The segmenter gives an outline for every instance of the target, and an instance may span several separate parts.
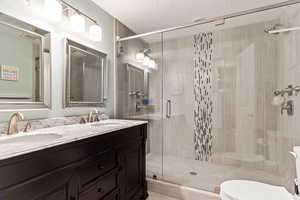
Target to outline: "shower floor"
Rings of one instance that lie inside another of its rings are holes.
[[[223,182],[227,180],[240,179],[244,179],[257,181],[272,184],[277,184],[281,183],[281,179],[278,175],[268,172],[261,170],[257,170],[249,168],[233,166],[234,165],[225,165],[210,163],[205,163],[190,159],[180,158],[173,156],[164,156],[162,163],[162,156],[158,154],[153,154],[151,153],[147,155],[147,176],[152,178],[154,174],[160,179],[165,180],[169,182],[190,187],[213,192],[218,193],[219,191],[219,185]]]

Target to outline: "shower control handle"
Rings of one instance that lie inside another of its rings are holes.
[[[167,118],[171,118],[171,113],[172,115],[171,110],[171,100],[167,100],[167,105],[166,110],[167,108],[166,112],[166,116]]]

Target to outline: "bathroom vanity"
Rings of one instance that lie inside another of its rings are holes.
[[[139,200],[147,198],[147,186],[145,176],[145,146],[147,131],[147,127],[146,122],[138,121],[114,120],[104,120],[104,121],[88,124],[80,124],[50,128],[37,130],[31,133],[22,133],[11,136],[4,136],[0,137],[0,168],[0,199],[19,200],[113,200]]]

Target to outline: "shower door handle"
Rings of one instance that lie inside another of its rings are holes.
[[[167,100],[167,105],[166,110],[167,108],[166,112],[166,116],[167,118],[171,118],[171,113],[172,115],[171,110],[171,100]]]

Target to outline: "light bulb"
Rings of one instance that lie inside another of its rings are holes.
[[[102,39],[102,28],[98,25],[92,25],[91,27],[90,25],[89,32],[89,36],[91,40],[96,41],[101,41]]]
[[[25,0],[25,2],[26,6],[30,6],[31,4],[30,0]]]
[[[81,15],[79,14],[75,14],[71,16],[70,19],[72,30],[74,32],[85,32],[85,18]]]
[[[143,65],[148,65],[150,61],[150,58],[147,56],[145,56],[143,61]]]
[[[143,62],[144,60],[145,55],[142,53],[140,52],[136,54],[136,58],[137,62]]]
[[[151,58],[148,64],[148,67],[152,69],[156,69],[156,64],[154,60],[152,59]]]
[[[61,4],[56,0],[44,0],[44,13],[45,17],[52,21],[53,21],[57,22],[61,20],[63,12],[63,8]]]

